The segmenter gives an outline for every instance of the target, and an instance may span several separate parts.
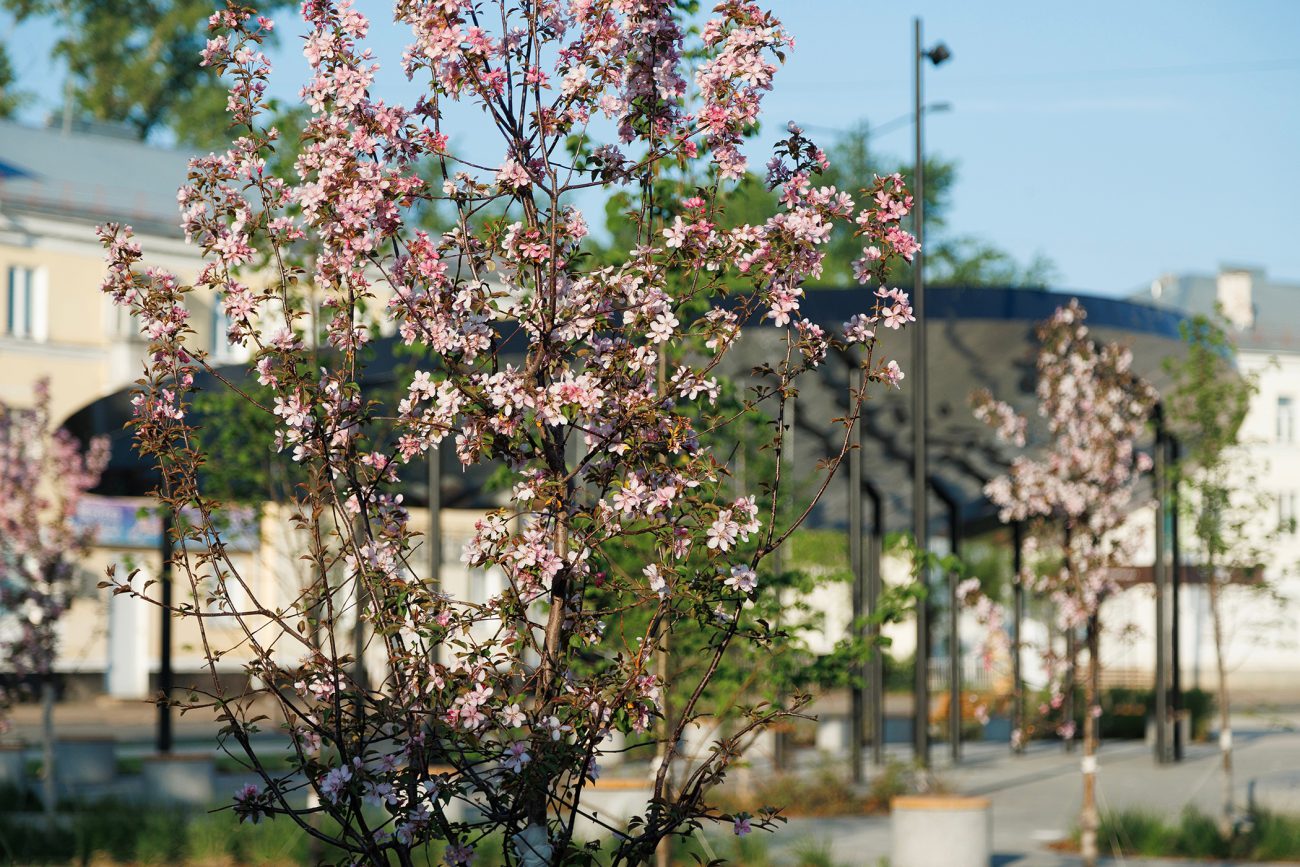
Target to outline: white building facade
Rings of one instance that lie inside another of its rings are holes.
[[[1270,280],[1262,269],[1225,267],[1213,275],[1166,275],[1152,282],[1149,290],[1134,297],[1190,315],[1214,316],[1216,305],[1222,308],[1230,335],[1238,347],[1237,364],[1242,375],[1255,377],[1258,387],[1240,433],[1243,444],[1241,482],[1264,501],[1250,534],[1268,539],[1265,577],[1274,594],[1233,587],[1225,596],[1226,639],[1230,684],[1237,695],[1244,700],[1291,702],[1300,699],[1300,538],[1296,520],[1300,506],[1300,284]],[[1180,646],[1184,686],[1214,689],[1214,648],[1207,590],[1194,584],[1183,588]],[[1195,563],[1190,528],[1183,527],[1184,562]]]

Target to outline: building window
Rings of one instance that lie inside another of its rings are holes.
[[[141,337],[138,324],[130,308],[113,302],[111,298],[105,297],[105,320],[107,324],[107,336],[113,340],[126,340],[137,339]]]
[[[1294,439],[1294,400],[1289,396],[1279,396],[1277,400],[1277,411],[1276,434],[1278,443],[1292,443]]]
[[[1277,495],[1278,501],[1278,528],[1280,534],[1295,535],[1297,526],[1296,499],[1295,492],[1282,492]]]
[[[28,340],[45,341],[47,328],[45,277],[43,270],[24,266],[10,266],[7,271],[6,292],[4,311],[4,332],[6,336]]]
[[[225,312],[224,299],[222,295],[217,295],[213,306],[212,331],[212,353],[214,360],[223,363],[241,362],[247,360],[250,354],[247,346],[234,344],[229,339],[229,330],[234,320]]]

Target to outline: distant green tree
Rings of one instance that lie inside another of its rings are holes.
[[[17,88],[16,76],[11,59],[4,45],[0,44],[0,118],[12,117],[20,107],[27,101],[28,95]]]
[[[60,25],[62,32],[53,53],[67,64],[70,78],[68,92],[75,115],[128,125],[143,139],[169,129],[181,144],[209,148],[228,140],[225,110],[227,91],[211,68],[198,65],[207,37],[207,18],[218,6],[209,0],[0,0],[0,7],[11,13],[17,23],[44,18]],[[268,15],[291,5],[287,0],[268,0],[259,6],[260,13]],[[0,69],[0,94],[9,92]],[[5,113],[0,95],[0,115]]]
[[[925,161],[926,270],[929,285],[1042,287],[1055,278],[1054,264],[1041,254],[1024,265],[992,243],[973,236],[952,236],[946,232],[958,171],[956,162],[935,157]],[[831,166],[815,183],[853,191],[869,185],[874,176],[902,173],[910,190],[914,189],[912,164],[882,157],[870,145],[869,126],[863,123],[845,133],[827,150]],[[779,209],[777,199],[759,176],[749,174],[719,200],[724,213],[718,222],[724,228],[758,222]],[[842,227],[836,227],[827,246],[823,274],[809,284],[824,287],[855,286],[852,263],[861,253],[861,245]],[[611,241],[590,245],[593,254],[602,258],[607,250],[625,250],[635,246],[635,222],[628,219],[629,212],[640,209],[644,203],[623,192],[610,198],[606,203],[605,225]],[[682,194],[679,180],[658,180],[655,201],[670,202]],[[890,274],[892,283],[905,286],[912,282],[910,266],[901,262]]]

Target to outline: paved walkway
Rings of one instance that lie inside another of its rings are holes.
[[[1080,863],[1077,859],[1049,851],[1045,844],[1068,836],[1077,823],[1081,794],[1078,753],[1066,753],[1058,743],[1036,743],[1025,756],[1012,756],[1003,744],[966,744],[961,763],[954,767],[947,761],[946,744],[935,748],[936,771],[943,784],[956,793],[987,796],[992,800],[995,864],[1022,867],[1064,867]],[[1104,745],[1099,760],[1099,803],[1103,811],[1139,808],[1174,818],[1189,804],[1213,816],[1220,798],[1219,756],[1216,744],[1189,744],[1184,762],[1164,766],[1155,764],[1150,747],[1139,742],[1112,742]],[[1300,776],[1300,735],[1295,714],[1284,717],[1244,716],[1235,722],[1235,757],[1238,804],[1245,805],[1252,781]],[[827,841],[836,864],[853,865],[882,865],[890,850],[889,817],[847,817],[832,819],[792,819],[773,841],[773,851],[789,851]],[[1141,861],[1171,865],[1194,862]],[[901,751],[896,757],[905,760],[911,756]]]

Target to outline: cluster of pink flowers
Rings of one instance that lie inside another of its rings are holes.
[[[290,177],[272,170],[281,133],[265,126],[267,63],[259,48],[271,24],[236,5],[217,15],[201,61],[232,78],[232,114],[243,134],[226,153],[195,159],[180,201],[183,229],[208,260],[194,287],[138,266],[143,255],[121,226],[101,230],[110,265],[104,291],[136,313],[152,348],[136,428],[143,449],[168,457],[162,495],[197,516],[180,564],[196,581],[215,570],[223,582],[240,581],[198,482],[187,409],[194,373],[209,360],[191,347],[185,296],[197,287],[219,298],[232,323],[226,337],[248,349],[279,447],[306,475],[293,509],[315,576],[291,606],[254,598],[237,614],[250,669],[289,722],[296,774],[264,773],[264,786],[238,794],[241,817],[295,815],[296,790],[307,786],[341,823],[337,846],[378,861],[434,838],[447,841],[447,864],[468,864],[485,828],[454,818],[452,801],[471,801],[512,847],[562,851],[571,825],[551,811],[578,811],[610,732],[649,732],[662,718],[665,685],[651,669],[657,646],[682,623],[716,631],[714,654],[748,637],[740,615],[762,589],[763,562],[792,528],[774,525],[779,484],[757,497],[721,492],[730,470],[707,447],[724,388],[719,367],[745,323],[776,328],[789,349],[754,389],[751,407],[781,413],[798,377],[822,363],[832,348],[856,347],[865,381],[897,386],[904,374],[876,340],[914,320],[906,294],[884,285],[889,266],[917,249],[899,224],[912,204],[898,177],[876,178],[858,195],[816,183],[827,156],[794,125],[767,172],[782,209],[761,224],[720,227],[718,193],[747,166],[739,147],[790,39],[777,20],[752,2],[721,2],[694,46],[672,0],[548,0],[485,11],[477,0],[398,0],[396,14],[414,33],[403,67],[428,90],[410,110],[372,97],[376,62],[364,45],[369,24],[348,0],[305,0],[308,118]],[[414,577],[421,540],[396,485],[404,466],[452,444],[462,465],[496,464],[511,473],[509,504],[482,516],[462,554],[467,569],[493,574],[503,589],[471,602]],[[652,215],[620,262],[595,265],[581,248],[589,229],[569,194],[592,183],[638,196],[652,178],[700,159],[716,182]],[[839,332],[802,316],[803,282],[818,275],[836,225],[862,239],[863,310]],[[483,165],[449,153],[442,105],[455,99],[477,103],[500,133],[505,156]],[[421,356],[391,408],[364,386],[365,344],[388,332]],[[709,815],[693,795],[680,812],[652,807],[641,837],[658,841],[685,820]],[[611,653],[607,628],[618,613],[642,607],[650,624]],[[412,225],[417,208],[436,203],[455,209],[454,225],[437,236]],[[227,701],[229,736],[252,756],[250,705]],[[669,760],[654,783],[660,805],[684,795],[668,783]],[[647,552],[636,570],[619,568],[616,557],[634,544]],[[555,149],[569,136],[581,143],[572,165],[558,163]],[[617,142],[598,142],[598,115],[616,122]],[[756,714],[758,727],[789,712],[777,706]],[[382,672],[355,641],[382,651]],[[374,825],[360,804],[372,803],[386,818]],[[710,761],[719,775],[732,755],[722,750]],[[698,693],[671,724],[697,713]],[[697,58],[692,96],[686,57]],[[847,437],[820,490],[848,450]],[[490,204],[502,217],[474,219]]]
[[[76,521],[77,506],[98,481],[108,461],[108,439],[96,437],[84,452],[68,431],[51,426],[49,381],[41,379],[35,387],[32,406],[23,408],[0,405],[0,608],[11,621],[0,643],[0,654],[6,661],[7,670],[20,678],[49,676],[57,653],[56,624],[71,602],[76,562],[93,540],[93,531]],[[15,695],[0,687],[0,732],[8,728],[6,712]]]

